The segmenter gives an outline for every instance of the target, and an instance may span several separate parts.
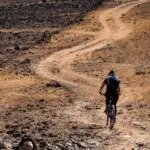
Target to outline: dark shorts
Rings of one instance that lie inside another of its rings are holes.
[[[119,98],[119,95],[117,93],[113,93],[109,94],[111,93],[107,93],[105,94],[106,100],[106,105],[108,105],[111,98],[112,102],[113,103],[111,104],[116,105]]]

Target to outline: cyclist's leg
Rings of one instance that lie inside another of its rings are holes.
[[[114,111],[115,115],[114,116],[114,120],[113,120],[115,124],[116,122],[116,118],[117,110],[117,106],[116,105],[118,100],[118,96],[115,94],[113,94],[112,97],[112,103],[114,106]]]
[[[106,99],[105,103],[106,103],[105,111],[103,112],[107,113],[107,110],[109,103],[110,96],[107,94],[105,95]]]
[[[115,108],[115,114],[117,114],[117,105],[116,107],[119,97],[119,95],[117,94],[115,94],[113,99],[113,103]]]

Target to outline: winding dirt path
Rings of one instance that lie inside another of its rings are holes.
[[[87,106],[92,104],[92,100],[99,99],[98,91],[99,89],[99,84],[100,80],[98,78],[90,77],[84,74],[75,72],[71,64],[76,60],[78,56],[94,51],[103,47],[113,42],[124,38],[128,36],[132,32],[132,28],[125,25],[120,19],[121,15],[127,12],[132,8],[137,5],[141,4],[149,0],[141,0],[132,2],[115,7],[102,12],[99,16],[99,21],[103,24],[104,30],[93,34],[96,39],[86,44],[82,44],[71,48],[62,50],[58,52],[56,52],[51,55],[46,59],[40,62],[36,69],[36,73],[40,76],[47,78],[56,80],[62,82],[71,86],[78,95],[77,101],[75,101],[73,105],[68,107],[64,112],[70,119],[78,122],[82,122],[86,124],[94,124],[99,125],[105,124],[100,121],[105,119],[105,115],[101,112],[104,110],[97,110],[92,113],[88,114],[87,113],[84,108]],[[130,143],[131,148],[136,139],[137,142],[148,140],[149,134],[138,129],[133,128],[122,119],[119,118],[119,125],[117,125],[118,133],[121,129],[125,130],[119,133],[118,137],[122,138],[122,146],[118,147],[118,144],[114,145],[110,147],[108,145],[108,149],[121,149]],[[133,97],[126,88],[126,93],[121,97],[125,99]],[[123,111],[126,111],[125,108],[121,107]],[[92,32],[88,33],[92,35]],[[78,31],[72,31],[75,32],[80,32]],[[110,134],[112,133],[107,133]]]
[[[86,94],[88,90],[90,95],[91,94],[96,94],[99,87],[99,79],[90,77],[84,74],[78,73],[74,71],[71,65],[77,58],[79,56],[96,50],[102,48],[108,44],[109,44],[120,39],[122,39],[126,37],[131,33],[132,29],[125,25],[120,19],[121,15],[129,11],[130,9],[139,4],[146,2],[146,0],[140,0],[138,1],[129,3],[118,6],[115,8],[109,9],[100,13],[98,20],[103,24],[104,30],[93,34],[95,36],[95,40],[92,41],[86,44],[84,43],[80,45],[67,49],[62,50],[58,52],[56,52],[51,55],[46,59],[40,62],[38,66],[37,65],[36,73],[41,76],[59,81],[65,83],[67,83],[71,85],[75,88],[76,87],[82,89],[86,89]]]
[[[84,82],[91,85],[95,86],[94,82],[92,81],[97,81],[97,79],[95,78],[90,78],[83,74],[77,73],[72,69],[71,65],[74,60],[76,60],[77,57],[86,53],[91,52],[97,49],[99,49],[107,45],[108,44],[118,40],[126,37],[132,30],[123,23],[122,23],[120,19],[121,15],[125,13],[135,6],[141,3],[145,2],[145,0],[140,0],[140,1],[124,4],[115,8],[107,10],[101,13],[99,17],[99,21],[103,24],[104,28],[105,29],[101,32],[96,33],[95,39],[95,40],[92,41],[86,44],[82,44],[78,46],[70,48],[71,49],[65,49],[58,52],[56,52],[51,55],[46,59],[42,61],[41,61],[36,70],[36,73],[44,77],[53,79],[64,82],[69,83],[73,85],[83,85]],[[58,72],[54,72],[54,70],[58,70]],[[92,32],[89,33],[91,34],[93,33]],[[95,33],[94,32],[93,35],[95,35]]]
[[[139,1],[127,3],[107,10],[100,13],[98,20],[103,24],[104,30],[96,33],[96,36],[94,32],[93,31],[93,35],[95,35],[95,40],[92,41],[86,44],[82,44],[71,48],[62,50],[58,52],[56,52],[51,55],[46,59],[40,62],[36,69],[36,73],[41,76],[47,78],[52,79],[71,85],[75,91],[80,92],[79,97],[79,98],[83,99],[83,98],[88,100],[90,96],[94,98],[93,99],[98,96],[99,82],[100,82],[98,78],[90,77],[84,74],[78,73],[74,71],[72,66],[71,65],[77,58],[79,56],[96,50],[102,48],[108,44],[109,44],[120,39],[122,39],[128,36],[132,31],[132,29],[124,24],[120,19],[121,15],[127,12],[132,8],[137,5],[141,4],[148,1],[149,0],[139,0]],[[126,92],[127,94],[123,96],[128,98],[128,93]],[[72,31],[75,32],[77,31]],[[90,34],[92,33],[91,31]]]

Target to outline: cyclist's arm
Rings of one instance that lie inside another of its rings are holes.
[[[99,93],[102,94],[102,91],[106,83],[106,80],[104,80],[100,88]]]

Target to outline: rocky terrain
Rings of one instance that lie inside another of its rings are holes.
[[[91,3],[86,0],[81,1],[77,0],[79,1],[61,1],[59,2],[55,1],[51,1],[48,3],[30,3],[22,4],[14,3],[10,5],[1,5],[0,8],[0,17],[1,15],[0,23],[0,27],[3,28],[10,28],[15,27],[20,28],[28,26],[28,28],[31,27],[39,27],[43,26],[56,27],[63,27],[69,25],[73,23],[77,23],[82,20],[83,17],[85,13],[95,8],[99,3],[99,1],[94,0]],[[60,19],[56,19],[56,17],[58,18]]]
[[[133,1],[115,0],[104,1],[103,5],[95,5],[97,1],[89,2],[87,0],[79,1],[73,1],[69,0],[65,1],[51,1],[46,4],[38,1],[37,3],[27,3],[7,4],[3,5],[1,1],[0,12],[0,80],[0,149],[7,150],[12,150],[17,146],[23,136],[29,136],[33,138],[37,145],[39,150],[112,150],[146,150],[150,149],[150,145],[149,141],[150,135],[150,103],[149,98],[150,84],[149,80],[150,76],[150,12],[150,1],[146,0]],[[99,87],[101,83],[111,69],[114,69],[120,77],[121,81],[121,94],[118,108],[117,123],[112,131],[106,125],[106,117],[104,113],[104,98],[98,94]],[[36,11],[33,14],[32,10]]]

